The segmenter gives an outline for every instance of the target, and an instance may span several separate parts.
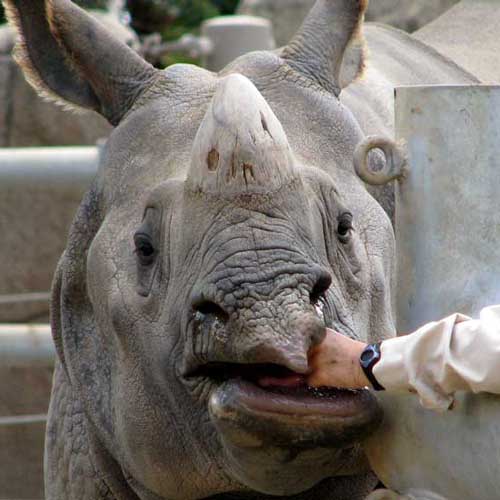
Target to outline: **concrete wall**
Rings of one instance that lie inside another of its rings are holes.
[[[43,470],[44,437],[45,431],[45,419],[26,421],[19,419],[12,419],[8,422],[0,418],[0,476],[0,500],[40,500],[44,499]]]
[[[37,500],[43,498],[43,458],[46,416],[49,404],[54,358],[54,349],[48,326],[30,327],[0,325],[0,500]]]
[[[48,317],[48,301],[43,300],[30,303],[24,302],[16,304],[8,301],[6,295],[33,292],[46,292],[50,290],[53,275],[58,261],[66,245],[67,234],[75,213],[97,169],[99,150],[95,148],[32,148],[27,150],[7,149],[0,150],[0,232],[2,239],[0,250],[0,322],[23,322],[46,321]]]

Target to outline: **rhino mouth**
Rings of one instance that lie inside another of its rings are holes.
[[[305,376],[278,365],[244,365],[219,363],[202,366],[191,375],[210,380],[213,387],[208,403],[211,419],[220,430],[231,435],[232,439],[241,440],[243,446],[249,439],[253,444],[257,443],[288,447],[330,447],[341,448],[351,445],[372,433],[380,423],[382,415],[380,407],[371,392],[367,390],[354,391],[328,388],[315,389],[307,385]]]

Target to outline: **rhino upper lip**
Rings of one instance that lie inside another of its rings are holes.
[[[285,367],[273,364],[208,363],[197,368],[188,374],[188,378],[193,378],[209,380],[217,387],[229,383],[238,384],[248,404],[254,405],[264,411],[280,413],[308,414],[313,413],[327,414],[340,416],[354,413],[359,410],[358,406],[355,402],[361,403],[366,397],[359,397],[367,391],[327,388],[316,389],[308,386],[304,375],[298,374]]]

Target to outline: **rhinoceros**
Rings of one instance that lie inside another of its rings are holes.
[[[323,339],[325,324],[353,338],[373,342],[395,334],[391,292],[394,275],[394,237],[386,193],[371,195],[353,170],[355,148],[370,133],[392,133],[392,85],[407,82],[478,82],[477,78],[445,55],[399,31],[377,26],[365,29],[372,58],[364,64],[361,29],[366,0],[319,0],[293,40],[279,52],[256,52],[241,57],[217,74],[189,65],[175,65],[163,71],[154,69],[69,0],[2,0],[22,36],[17,59],[38,91],[68,106],[99,111],[115,128],[105,147],[98,175],[76,215],[53,285],[52,328],[58,356],[48,422],[45,465],[47,499],[84,500],[106,499],[177,500],[285,497],[296,499],[363,499],[378,481],[368,467],[359,442],[375,431],[381,419],[380,408],[370,391],[313,391],[304,384],[309,349]],[[365,64],[365,78],[351,82]]]

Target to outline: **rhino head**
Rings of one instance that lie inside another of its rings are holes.
[[[351,113],[337,99],[347,74],[360,66],[359,30],[365,2],[348,0],[320,0],[293,41],[278,53],[255,53],[244,56],[217,75],[192,66],[176,65],[162,72],[151,67],[68,0],[3,0],[22,36],[17,57],[37,90],[67,104],[98,111],[116,127],[105,148],[99,172],[76,217],[55,278],[53,293],[53,331],[59,357],[51,405],[46,458],[47,498],[99,498],[142,499],[263,498],[274,495],[298,498],[361,498],[375,484],[360,450],[360,440],[374,431],[382,416],[370,392],[313,391],[304,386],[308,350],[323,339],[325,324],[357,339],[376,340],[393,334],[390,297],[394,247],[391,221],[352,171],[353,150],[363,136]]]

